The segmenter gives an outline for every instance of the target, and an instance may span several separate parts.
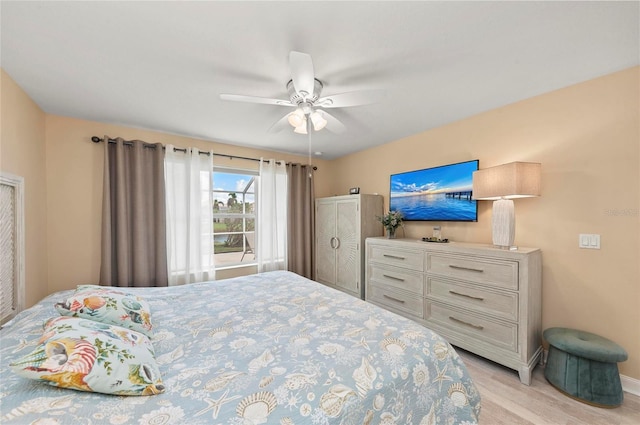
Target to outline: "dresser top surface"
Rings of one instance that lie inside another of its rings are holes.
[[[496,254],[507,255],[512,254],[517,256],[519,254],[524,255],[541,250],[539,248],[523,247],[516,247],[516,249],[505,249],[489,244],[485,244],[461,242],[436,243],[432,242],[425,242],[421,240],[410,238],[389,239],[385,237],[366,238],[368,243],[391,243],[397,246],[403,246],[409,248],[414,248],[418,247],[422,249],[427,249],[431,251],[442,251],[440,252],[467,250],[474,251],[480,250],[485,253],[490,252]]]

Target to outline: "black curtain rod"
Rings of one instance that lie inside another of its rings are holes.
[[[212,154],[215,156],[225,157],[231,159],[240,159],[254,161],[261,161],[257,158],[246,157],[226,154],[214,153]],[[103,142],[103,138],[93,136],[91,138],[92,142],[97,143]],[[155,149],[156,145],[143,142],[145,147]],[[187,149],[183,148],[174,147],[174,151],[185,152],[185,154]],[[124,144],[129,146],[133,145],[133,141],[124,141]],[[116,139],[109,139],[109,143],[116,143]],[[199,152],[199,154],[205,155],[209,155],[209,152]],[[288,163],[284,163],[294,166],[304,164]],[[313,166],[313,170],[317,170],[317,166]],[[280,162],[278,161],[275,163],[280,164]],[[165,145],[162,149],[166,149]],[[264,160],[268,162],[270,160]]]

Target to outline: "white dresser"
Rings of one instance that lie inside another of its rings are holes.
[[[522,383],[529,385],[532,371],[542,354],[541,337],[541,253],[539,249],[523,248],[513,251],[495,248],[490,245],[463,243],[431,243],[407,239],[367,238],[366,243],[366,300],[421,323],[440,334],[452,344],[518,371]]]

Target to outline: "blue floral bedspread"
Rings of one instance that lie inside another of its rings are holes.
[[[150,396],[114,396],[56,388],[20,377],[12,373],[7,364],[33,350],[41,334],[44,321],[57,315],[53,303],[70,296],[71,290],[54,294],[17,316],[0,331],[0,424],[224,424],[245,425],[265,423],[281,425],[322,424],[417,424],[476,424],[480,409],[480,397],[461,359],[446,341],[425,327],[375,306],[289,272],[271,272],[232,279],[167,288],[127,288],[149,301],[154,325],[153,345],[166,388],[166,393]]]

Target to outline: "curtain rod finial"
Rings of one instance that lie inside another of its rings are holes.
[[[91,137],[91,139],[94,143],[98,143],[102,141],[103,140],[96,136],[92,136],[94,137]]]

